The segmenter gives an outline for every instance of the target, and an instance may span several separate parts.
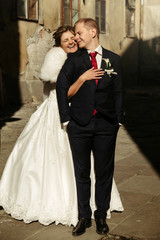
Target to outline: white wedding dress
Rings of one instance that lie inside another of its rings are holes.
[[[1,178],[0,185],[0,206],[15,219],[22,220],[26,223],[37,221],[44,225],[48,225],[54,222],[56,224],[61,223],[67,225],[73,225],[75,226],[78,220],[76,187],[72,159],[67,133],[61,127],[58,109],[55,88],[50,93],[49,97],[44,101],[32,115],[24,129],[20,135],[8,159]],[[111,196],[110,209],[107,214],[108,219],[110,216],[110,211],[123,211],[121,200],[115,183],[113,179],[112,191]],[[95,210],[94,193],[94,182],[93,157],[91,157],[92,163],[91,177],[92,181],[91,190],[91,206],[93,211]],[[49,54],[52,53],[56,54],[56,61],[62,49],[58,48],[56,51],[52,49],[46,57],[45,61],[42,67],[40,75],[41,76],[47,62],[47,58],[50,59]],[[63,52],[65,55],[63,62],[67,55]]]

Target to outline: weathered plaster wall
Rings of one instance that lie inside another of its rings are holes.
[[[87,18],[85,17],[95,18],[95,1],[91,0],[93,1],[89,0],[85,0],[85,5],[82,0],[81,2],[80,0],[80,18],[85,18],[83,17]]]
[[[53,46],[53,41],[52,32],[48,31],[41,26],[37,26],[35,30],[34,34],[26,39],[26,48],[27,52],[28,60],[26,64],[25,69],[24,71],[20,73],[20,85],[22,100],[24,102],[33,100],[34,101],[38,101],[42,100],[42,97],[43,85],[38,76],[40,68],[42,64],[44,58],[49,49]]]
[[[107,2],[106,0],[106,34],[102,34],[101,37],[101,41],[103,45],[107,45],[110,50],[115,52],[118,54],[120,54],[120,42],[124,39],[125,35],[125,15],[124,0],[119,1],[117,0],[112,1],[108,0]]]
[[[33,101],[41,101],[42,99],[43,85],[40,81],[38,77],[39,71],[42,64],[44,58],[49,49],[53,46],[53,40],[52,36],[54,31],[60,24],[60,4],[55,0],[52,1],[48,0],[43,0],[41,8],[42,8],[43,28],[40,24],[22,21],[19,21],[18,24],[20,35],[20,67],[19,65],[20,74],[19,78],[20,82],[20,87],[22,102]]]
[[[61,1],[57,0],[43,0],[42,3],[43,3],[42,7],[43,13],[44,27],[45,29],[49,29],[51,31],[55,30],[59,25],[60,27],[61,21]]]

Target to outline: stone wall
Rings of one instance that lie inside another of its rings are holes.
[[[37,26],[35,32],[31,37],[27,38],[26,43],[28,57],[28,61],[26,65],[25,71],[20,72],[20,85],[22,100],[23,102],[30,101],[41,101],[42,99],[43,85],[38,76],[39,74],[40,68],[43,62],[45,56],[49,49],[53,47],[54,42],[53,41],[53,32],[49,31],[45,29],[41,26]]]

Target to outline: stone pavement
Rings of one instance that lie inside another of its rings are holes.
[[[112,212],[112,217],[107,221],[111,232],[106,236],[99,236],[96,232],[95,222],[93,220],[93,226],[85,231],[86,233],[76,238],[80,240],[96,240],[119,239],[123,240],[127,239],[154,240],[160,240],[160,181],[159,177],[160,173],[159,153],[160,145],[160,109],[158,108],[160,101],[160,94],[150,94],[143,92],[134,93],[128,91],[125,97],[125,122],[124,126],[120,128],[118,135],[116,151],[115,178],[121,197],[125,211],[121,213]],[[0,211],[0,240],[67,240],[76,239],[71,235],[72,227],[52,224],[48,226],[43,226],[38,222],[34,222],[30,224],[26,224],[22,221],[18,221],[6,214],[2,208]],[[6,161],[12,149],[17,138],[28,120],[29,117],[36,108],[37,104],[34,103],[30,104],[26,104],[11,116],[3,119],[4,125],[1,130],[1,149],[0,176],[2,172]]]

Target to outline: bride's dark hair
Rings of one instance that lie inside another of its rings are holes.
[[[53,45],[57,47],[61,46],[61,38],[62,34],[68,31],[69,31],[74,34],[75,34],[74,29],[72,26],[66,25],[68,26],[61,26],[54,32],[53,37],[55,40],[55,44]]]

